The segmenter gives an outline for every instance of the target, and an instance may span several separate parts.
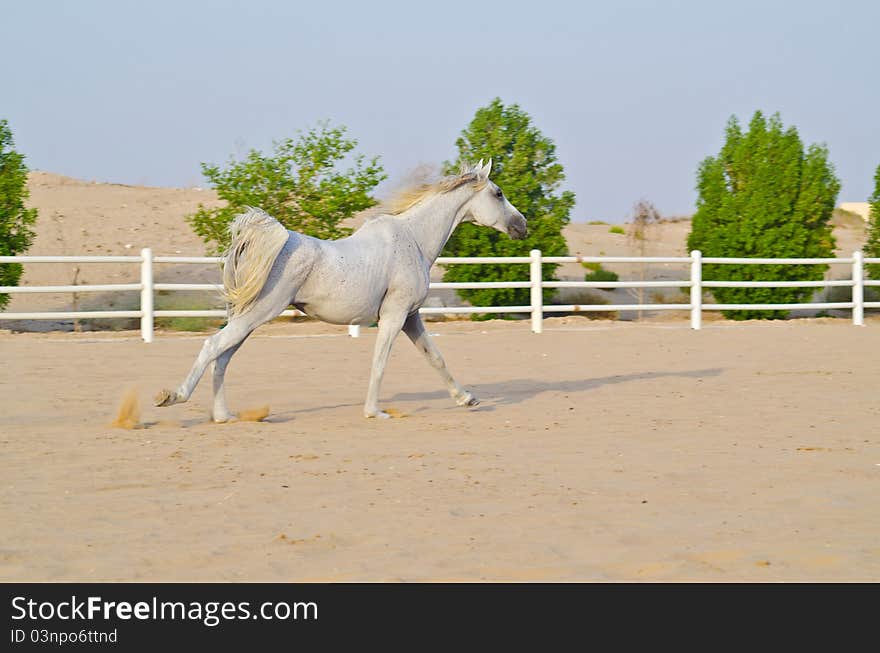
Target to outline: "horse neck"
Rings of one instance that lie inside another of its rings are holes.
[[[464,205],[473,194],[472,190],[466,186],[452,191],[435,195],[405,212],[404,217],[412,232],[424,256],[432,263],[439,255],[454,230],[464,217]]]

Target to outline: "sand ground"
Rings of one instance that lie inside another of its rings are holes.
[[[211,383],[203,381],[190,403],[160,410],[149,406],[149,395],[179,382],[201,346],[202,335],[162,334],[149,346],[133,334],[0,334],[0,581],[412,581],[441,580],[558,581],[880,581],[880,407],[876,356],[880,321],[861,328],[833,319],[762,323],[713,322],[697,333],[681,322],[633,324],[555,318],[540,337],[529,332],[527,322],[442,323],[429,326],[454,373],[484,401],[472,411],[453,406],[433,372],[403,337],[396,342],[381,399],[405,417],[381,421],[360,417],[375,330],[350,340],[341,328],[314,324],[273,324],[258,330],[234,359],[227,378],[232,409],[271,405],[268,422],[215,425],[206,422]],[[129,431],[108,426],[127,387],[139,388],[144,428]]]

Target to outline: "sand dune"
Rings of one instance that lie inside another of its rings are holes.
[[[213,190],[144,187],[83,181],[46,172],[32,172],[29,177],[30,205],[39,208],[36,238],[29,255],[119,255],[136,254],[144,247],[151,247],[156,255],[200,256],[205,254],[204,244],[191,230],[184,218],[201,204],[214,207],[220,203]],[[29,264],[25,270],[22,285],[110,283],[131,283],[140,279],[137,265],[117,264]],[[609,224],[590,224],[574,221],[563,230],[571,255],[638,256],[642,249],[624,235],[613,233]],[[644,253],[649,256],[686,256],[685,240],[690,228],[689,220],[663,222],[650,232]],[[165,282],[218,282],[219,276],[215,266],[161,265],[156,268],[157,281]],[[72,306],[72,295],[27,294],[13,296],[7,311],[69,310]],[[862,222],[841,220],[835,228],[838,255],[849,255],[864,244],[865,228]],[[80,295],[80,308],[137,308],[137,293],[126,295]],[[647,278],[686,278],[686,266],[660,265],[646,271]],[[460,303],[453,291],[435,291],[427,305],[450,305]],[[565,279],[583,279],[584,269],[576,263],[559,268],[558,277]],[[636,278],[642,273],[637,265],[609,264],[608,268],[617,272],[624,278]],[[613,297],[615,303],[631,303],[636,301],[631,292],[619,291]],[[195,298],[203,302],[213,302],[213,296],[203,294]],[[363,220],[356,216],[349,223],[356,228]],[[443,272],[435,268],[433,275],[438,280]],[[42,327],[69,328],[62,323]],[[564,291],[563,295],[570,296],[576,291]],[[582,299],[574,298],[573,303],[585,303]]]

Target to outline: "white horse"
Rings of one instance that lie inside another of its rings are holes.
[[[463,168],[460,174],[400,194],[389,206],[388,213],[370,219],[350,237],[328,242],[285,229],[279,222],[261,210],[251,209],[237,217],[231,226],[231,245],[224,259],[224,288],[231,318],[219,332],[208,338],[185,380],[176,391],[164,390],[156,396],[155,406],[168,406],[188,400],[206,369],[213,362],[213,421],[224,422],[232,418],[225,399],[224,376],[231,357],[258,326],[276,317],[291,304],[313,318],[333,324],[366,325],[379,322],[364,412],[366,417],[390,417],[378,407],[379,389],[393,340],[402,329],[440,375],[458,406],[474,406],[480,402],[455,381],[426,331],[418,311],[428,293],[431,267],[457,225],[465,220],[496,229],[516,240],[527,235],[527,221],[489,178],[491,162]]]

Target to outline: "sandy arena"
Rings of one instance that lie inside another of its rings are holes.
[[[1,334],[0,581],[51,581],[864,581],[880,581],[880,409],[876,353],[880,321],[858,329],[840,318],[763,323],[714,322],[695,333],[683,323],[628,324],[571,319],[549,319],[544,335],[532,335],[527,322],[429,324],[453,372],[484,401],[472,411],[453,406],[435,374],[403,336],[395,343],[381,396],[402,418],[366,421],[361,414],[375,330],[350,340],[342,328],[316,324],[273,324],[259,330],[233,359],[226,384],[233,410],[270,404],[267,422],[207,423],[210,378],[204,379],[190,403],[158,410],[148,401],[156,390],[179,383],[200,347],[204,336],[160,334],[152,345],[142,344],[136,334]],[[142,427],[131,430],[110,427],[127,387],[139,388]]]

